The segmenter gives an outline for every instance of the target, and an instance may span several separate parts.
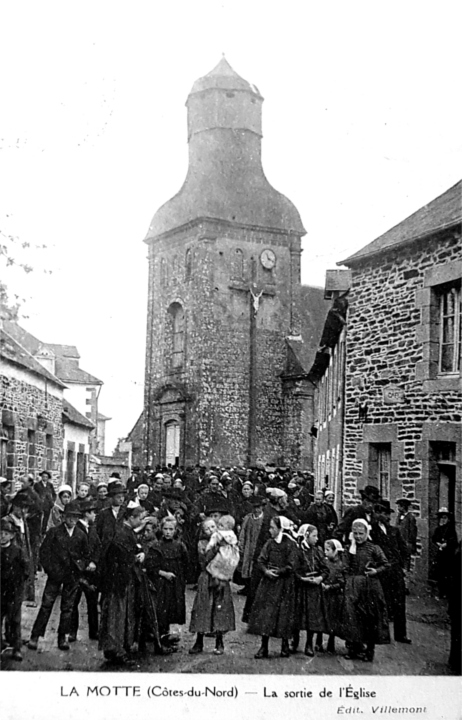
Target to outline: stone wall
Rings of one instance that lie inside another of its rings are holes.
[[[29,382],[18,377],[18,373],[9,374],[6,366],[1,375],[2,393],[2,423],[4,435],[8,437],[6,445],[6,476],[14,482],[29,472],[37,475],[42,469],[50,470],[55,487],[60,485],[63,441],[62,409],[63,411],[62,391],[51,393],[47,388],[45,382],[32,376]],[[47,436],[52,439],[47,447]],[[31,438],[33,441],[33,448],[29,448]],[[28,432],[34,434],[28,436]]]
[[[294,278],[294,255],[300,252],[300,238],[219,223],[203,222],[151,242],[149,256],[149,283],[145,402],[145,437],[149,452],[145,459],[151,464],[163,463],[162,425],[170,418],[182,427],[181,464],[231,464],[248,462],[249,448],[253,442],[254,458],[270,463],[283,457],[283,406],[280,373],[284,370],[285,354],[284,339],[295,323],[293,285],[300,284],[300,277]],[[170,365],[171,343],[167,309],[176,302],[184,308],[184,362],[176,369]],[[272,248],[277,258],[274,271],[263,270],[259,258],[263,248]],[[263,293],[257,300],[257,312],[248,287],[252,280]],[[252,403],[256,416],[253,439],[249,437],[249,415]],[[176,397],[163,404],[162,391],[176,390]],[[252,333],[254,337],[254,355],[252,360]]]
[[[461,500],[460,494],[461,424],[462,401],[460,389],[460,377],[430,377],[432,371],[426,356],[424,339],[430,337],[430,325],[435,319],[422,298],[431,296],[428,278],[438,270],[437,276],[440,283],[460,277],[462,250],[460,232],[447,232],[402,247],[394,248],[392,253],[364,260],[352,267],[352,286],[350,291],[347,342],[344,465],[344,500],[348,505],[357,501],[360,487],[370,482],[376,484],[376,468],[372,460],[371,449],[381,443],[388,443],[391,449],[391,472],[390,499],[393,505],[397,498],[404,495],[413,500],[412,508],[418,519],[420,551],[421,555],[416,565],[421,576],[428,573],[429,540],[435,521],[435,500],[428,476],[430,443],[452,439],[457,445],[456,509],[460,516]],[[394,388],[393,404],[384,403],[384,391]],[[435,344],[434,334],[430,344]]]

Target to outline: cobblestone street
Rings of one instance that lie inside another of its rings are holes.
[[[344,659],[345,649],[342,641],[337,640],[337,654],[318,653],[314,658],[306,658],[302,652],[285,659],[279,657],[280,641],[270,639],[270,659],[257,661],[253,657],[259,645],[259,638],[247,633],[245,624],[240,622],[245,598],[233,593],[237,623],[237,630],[225,637],[225,655],[217,657],[213,654],[214,638],[206,638],[203,654],[191,656],[187,653],[194,640],[186,626],[179,628],[180,640],[177,653],[164,657],[147,653],[136,658],[137,662],[130,672],[183,673],[322,675],[451,675],[446,663],[449,654],[450,636],[445,602],[412,594],[407,599],[408,633],[412,640],[412,646],[395,643],[376,647],[376,658],[373,664]],[[81,604],[79,637],[68,652],[58,650],[56,630],[59,618],[59,603],[57,603],[51,617],[45,638],[40,639],[38,651],[34,652],[23,646],[23,663],[10,661],[8,652],[3,654],[1,669],[5,671],[66,671],[115,672],[117,668],[106,666],[97,642],[88,640],[85,599]],[[23,606],[23,638],[27,640],[38,609]],[[39,574],[36,600],[40,601],[45,579],[44,574]],[[187,594],[188,619],[195,593],[189,588]]]

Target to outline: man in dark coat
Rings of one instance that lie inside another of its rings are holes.
[[[396,527],[399,529],[406,546],[406,570],[410,571],[411,561],[411,556],[416,554],[417,550],[417,524],[416,519],[410,509],[411,501],[407,498],[401,498],[396,501],[398,508],[398,513],[396,523]]]
[[[42,535],[45,535],[51,510],[56,500],[56,493],[53,485],[51,481],[51,475],[48,471],[44,470],[39,474],[41,479],[34,484],[34,489],[41,501],[43,514],[42,519]]]
[[[131,476],[127,479],[126,487],[128,495],[131,499],[135,494],[135,492],[138,486],[143,482],[144,482],[141,476],[141,472],[139,467],[133,467]]]
[[[69,632],[75,600],[81,575],[89,560],[89,551],[88,540],[84,533],[76,529],[76,525],[81,513],[74,500],[64,507],[64,519],[61,525],[50,529],[47,533],[40,550],[40,560],[44,570],[49,575],[43,592],[41,606],[33,626],[28,646],[32,651],[37,649],[39,637],[43,637],[56,599],[61,592],[60,620],[58,630],[58,647],[62,650],[70,650],[66,637]]]
[[[344,543],[348,543],[352,525],[355,519],[364,519],[370,524],[372,520],[374,504],[378,502],[380,498],[380,494],[378,488],[374,486],[369,485],[360,491],[361,497],[361,503],[347,509],[335,532],[335,538]]]
[[[123,484],[118,481],[110,483],[108,493],[108,497],[111,501],[111,507],[102,509],[98,514],[96,521],[96,531],[101,541],[103,553],[115,534],[116,528],[122,524],[124,517],[124,507],[127,491]]]
[[[396,642],[410,644],[411,640],[407,637],[406,620],[406,593],[404,568],[406,564],[407,550],[399,529],[391,525],[391,515],[394,511],[390,508],[390,501],[382,499],[379,504],[375,505],[371,535],[372,541],[382,549],[389,563],[389,567],[381,574],[380,578],[387,604],[389,621],[393,620],[394,628],[394,638]]]
[[[99,641],[99,649],[103,651],[107,662],[114,665],[129,665],[133,664],[129,657],[133,644],[137,639],[138,621],[141,613],[139,567],[144,561],[145,557],[134,530],[141,525],[144,509],[139,506],[127,509],[124,520],[116,528],[115,534],[109,542],[102,560],[101,575],[102,597],[102,608]]]
[[[253,557],[253,567],[242,617],[242,621],[248,623],[256,592],[262,576],[262,572],[260,567],[257,562],[263,547],[270,538],[270,531],[269,531],[271,519],[276,516],[284,516],[288,506],[288,500],[287,495],[282,489],[276,488],[272,488],[270,493],[268,493],[269,503],[264,507],[263,514],[263,518],[260,531],[255,546]]]
[[[11,522],[5,518],[1,520],[1,561],[0,568],[1,572],[0,583],[1,605],[1,629],[5,618],[6,624],[6,644],[11,645],[13,650],[12,659],[18,661],[22,661],[21,647],[22,643],[21,634],[21,613],[24,585],[28,572],[28,560],[20,544],[15,541],[16,532]],[[4,642],[2,636],[1,645],[4,650]]]
[[[12,491],[12,482],[4,477],[0,477],[0,516],[5,517],[10,511],[11,504],[11,500],[14,494]]]
[[[35,597],[35,572],[29,532],[29,527],[27,523],[27,515],[31,502],[27,494],[19,491],[12,499],[10,512],[6,517],[11,523],[15,532],[15,542],[21,547],[26,558],[27,566],[27,576],[25,584],[25,595],[26,605],[36,608]]]
[[[335,517],[331,507],[324,500],[324,494],[322,490],[318,490],[315,495],[315,501],[310,506],[307,511],[301,514],[302,524],[310,524],[315,526],[318,531],[318,546],[323,549],[325,540],[333,536],[329,529],[335,522]]]
[[[32,475],[22,477],[21,481],[22,487],[18,494],[23,494],[27,496],[29,503],[26,520],[28,528],[29,534],[31,553],[31,558],[33,563],[34,575],[37,571],[39,566],[39,551],[42,538],[42,519],[43,517],[42,502],[40,497],[34,488],[34,480]]]
[[[68,640],[70,642],[76,642],[79,623],[79,604],[84,593],[87,604],[89,639],[94,640],[98,639],[98,607],[97,571],[100,560],[101,550],[101,542],[94,525],[96,517],[96,501],[89,497],[84,503],[80,503],[80,508],[82,515],[77,522],[76,529],[84,533],[88,540],[88,563],[80,579],[75,600]]]

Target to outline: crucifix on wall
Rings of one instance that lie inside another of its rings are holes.
[[[270,297],[275,296],[275,291],[273,287],[263,286],[258,287],[257,280],[257,262],[255,258],[251,258],[251,277],[250,282],[246,283],[232,284],[231,289],[248,294],[249,302],[249,377],[248,404],[249,408],[248,421],[248,442],[247,461],[250,466],[254,465],[256,460],[256,441],[257,435],[256,431],[258,396],[258,361],[257,338],[257,317],[262,305],[262,301],[265,296]]]

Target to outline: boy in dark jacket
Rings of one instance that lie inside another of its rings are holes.
[[[1,561],[0,570],[1,576],[0,580],[1,602],[1,627],[5,618],[8,631],[7,645],[11,645],[13,649],[12,658],[17,661],[22,661],[21,646],[21,608],[25,581],[28,573],[28,560],[20,544],[14,541],[16,532],[11,523],[5,519],[1,519]],[[2,636],[1,645],[3,651],[5,644]]]
[[[89,562],[89,548],[88,539],[84,533],[75,527],[81,512],[74,501],[65,506],[63,524],[48,530],[40,550],[40,559],[42,566],[48,577],[43,593],[41,606],[33,626],[28,646],[32,650],[37,650],[39,636],[43,636],[56,599],[61,591],[60,620],[58,630],[58,648],[62,650],[70,650],[66,637],[70,630],[71,620],[80,577],[82,572]]]

